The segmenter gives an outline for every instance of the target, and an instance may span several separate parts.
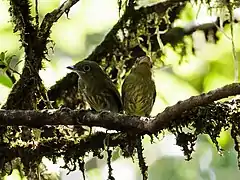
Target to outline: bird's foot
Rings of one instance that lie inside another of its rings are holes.
[[[70,110],[71,112],[71,109],[63,105],[61,106],[60,106],[59,110],[62,112],[67,112],[67,114]]]

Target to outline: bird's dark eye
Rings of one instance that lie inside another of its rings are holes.
[[[91,69],[89,65],[84,65],[83,68],[84,71],[87,72],[91,70],[89,69]]]

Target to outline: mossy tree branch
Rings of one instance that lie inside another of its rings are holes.
[[[38,95],[38,87],[42,85],[38,75],[38,71],[41,67],[41,59],[43,58],[44,50],[46,49],[41,49],[40,43],[37,34],[37,27],[34,25],[30,10],[30,2],[27,0],[10,0],[10,8],[9,10],[15,27],[15,31],[20,31],[20,40],[24,48],[25,54],[25,63],[22,74],[20,79],[14,86],[8,98],[7,102],[4,107],[8,109],[33,109],[36,105]],[[24,101],[23,96],[25,99]]]
[[[194,108],[200,106],[204,106],[213,103],[213,102],[230,96],[234,96],[240,94],[240,84],[238,83],[231,84],[197,96],[193,96],[186,100],[181,101],[174,105],[166,108],[163,112],[158,114],[155,118],[147,118],[143,119],[137,116],[131,116],[115,113],[104,111],[99,113],[86,110],[72,110],[65,108],[57,110],[45,110],[41,111],[27,110],[0,110],[0,124],[2,125],[19,126],[23,125],[33,127],[40,127],[46,125],[84,125],[92,127],[93,126],[103,127],[112,130],[123,131],[127,132],[129,131],[134,132],[139,134],[143,134],[147,133],[152,134],[156,133],[164,129],[169,128],[173,120],[178,119],[184,112],[189,111]]]
[[[152,118],[143,118],[135,116],[129,116],[108,112],[102,112],[98,113],[89,111],[64,109],[54,110],[47,110],[39,112],[32,110],[0,110],[0,123],[4,125],[23,125],[39,127],[47,124],[54,125],[83,125],[104,127],[108,129],[114,129],[122,133],[108,133],[98,132],[89,136],[80,136],[71,140],[64,136],[47,139],[42,139],[34,145],[30,144],[24,146],[17,144],[11,148],[7,148],[8,153],[3,153],[7,162],[17,157],[32,157],[33,162],[38,158],[45,156],[51,158],[57,157],[63,155],[69,157],[81,157],[90,151],[95,152],[100,152],[105,148],[106,138],[108,146],[113,147],[119,146],[124,148],[129,142],[126,132],[141,134],[156,134],[166,129],[175,134],[177,138],[177,144],[183,148],[185,154],[189,159],[198,134],[204,133],[209,134],[214,143],[218,146],[216,139],[223,128],[226,129],[233,128],[232,138],[238,137],[238,133],[235,132],[238,127],[238,122],[239,116],[238,109],[240,106],[240,101],[213,102],[215,101],[240,94],[240,83],[234,83],[198,96],[194,96],[167,108],[163,112]],[[191,127],[193,133],[184,133],[181,127]],[[235,147],[238,152],[240,146],[237,142]]]
[[[47,45],[51,30],[53,23],[57,21],[63,14],[65,12],[67,13],[73,5],[77,3],[80,0],[69,0],[64,2],[60,7],[49,13],[44,17],[43,21],[39,27],[34,23],[34,19],[31,15],[31,6],[29,0],[10,0],[10,9],[9,9],[15,28],[14,32],[19,30],[22,44],[24,48],[25,54],[25,62],[21,77],[19,81],[14,85],[5,105],[4,108],[9,109],[36,109],[37,101],[43,96],[44,98],[44,87],[38,73],[42,66],[42,60],[44,59],[47,52]]]

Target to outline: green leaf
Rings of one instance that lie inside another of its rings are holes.
[[[12,84],[13,86],[11,79],[10,81],[10,77],[9,79],[6,75],[1,75],[0,78],[0,84],[1,84],[10,88],[12,87]]]
[[[5,52],[1,52],[0,57],[0,62],[3,61],[4,61],[5,57]]]

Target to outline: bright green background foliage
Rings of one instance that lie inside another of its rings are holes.
[[[234,67],[231,42],[230,38],[230,27],[228,26],[217,34],[220,39],[216,44],[205,42],[204,36],[202,32],[197,32],[193,34],[196,51],[196,55],[193,55],[189,46],[188,55],[184,57],[182,63],[179,65],[180,55],[173,48],[168,45],[164,46],[165,58],[164,56],[165,67],[154,66],[154,77],[157,89],[157,98],[152,113],[153,116],[162,111],[166,106],[175,104],[178,100],[183,100],[191,96],[217,88],[234,81]],[[47,88],[49,87],[62,77],[66,75],[69,71],[66,66],[73,64],[87,56],[103,39],[105,34],[109,31],[119,18],[117,1],[111,0],[82,0],[70,10],[68,19],[65,14],[53,27],[51,37],[52,43],[49,44],[49,52],[48,59],[51,61],[45,61],[44,69],[39,72]],[[219,142],[223,149],[222,156],[217,152],[210,139],[204,135],[200,136],[195,146],[196,150],[191,161],[186,161],[180,148],[175,145],[175,137],[166,131],[159,140],[155,140],[156,143],[150,144],[149,138],[145,136],[144,143],[144,152],[149,169],[149,180],[156,180],[221,180],[230,179],[235,180],[239,179],[240,172],[237,167],[236,154],[233,148],[233,143],[228,132],[222,132]],[[0,57],[5,60],[12,56],[11,61],[7,61],[8,66],[20,73],[23,63],[24,55],[20,45],[18,33],[13,33],[8,10],[8,1],[0,1],[0,52],[7,52],[4,57]],[[141,179],[137,163],[133,163],[131,159],[124,159],[120,157],[118,150],[115,150],[113,165],[114,171],[114,177],[117,179]],[[181,18],[174,25],[182,27],[197,19],[203,22],[209,21],[210,14],[222,16],[223,13],[213,11],[211,12],[203,5],[200,10],[198,5],[190,5],[182,13]],[[89,179],[106,179],[107,175],[106,160],[95,160],[89,157],[86,160],[87,175]],[[12,82],[6,75],[5,70],[0,69],[0,104],[4,103],[12,86]],[[44,15],[60,5],[61,2],[57,0],[39,0],[40,21]],[[62,164],[60,159],[58,165],[52,165],[48,160],[44,159],[50,172],[57,171],[65,179],[72,177],[73,179],[81,178],[81,172],[74,172],[67,176],[65,170],[58,168]],[[240,37],[240,26],[235,23],[234,28],[235,41],[237,54],[239,59]],[[5,179],[15,179],[19,178],[17,170],[13,174]],[[188,36],[184,39],[190,46],[192,42]],[[154,1],[140,0],[143,5]],[[18,79],[19,75],[15,73],[14,76]]]

